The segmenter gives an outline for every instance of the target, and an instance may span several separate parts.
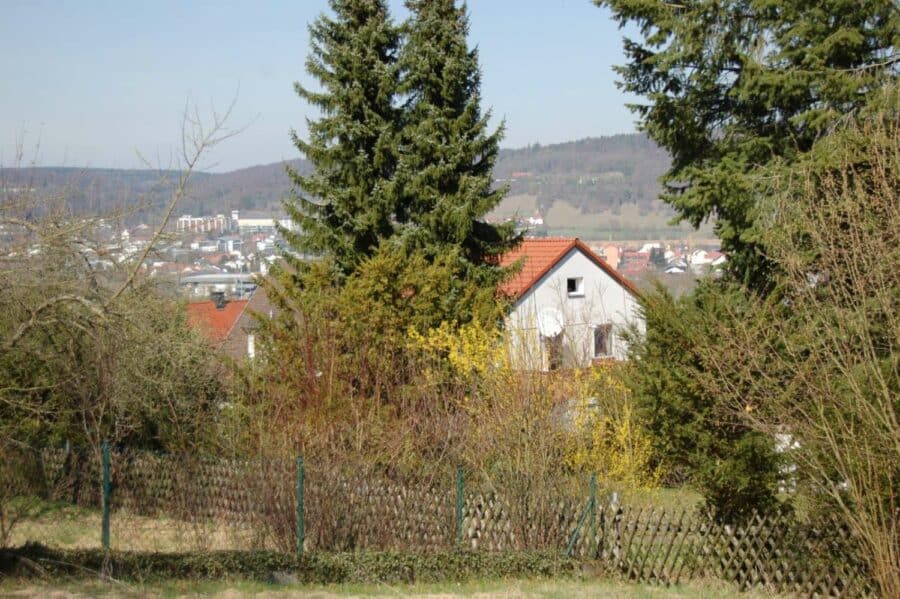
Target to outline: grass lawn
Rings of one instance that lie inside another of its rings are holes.
[[[538,580],[507,580],[458,583],[404,585],[343,585],[309,586],[284,585],[238,582],[188,582],[174,581],[150,585],[140,585],[111,582],[79,582],[68,584],[61,582],[34,583],[35,581],[0,581],[0,597],[72,599],[86,597],[129,598],[162,597],[166,598],[187,597],[213,597],[224,599],[251,597],[270,599],[292,598],[329,599],[353,597],[413,597],[433,599],[451,599],[469,597],[478,599],[525,598],[558,599],[569,598],[593,598],[597,597],[631,599],[680,597],[759,599],[773,595],[756,592],[740,593],[734,588],[714,581],[669,588],[635,584],[606,580]]]
[[[183,522],[164,517],[141,517],[114,510],[111,516],[111,544],[113,549],[122,550],[156,552],[199,551],[254,548],[262,546],[272,549],[277,548],[255,537],[251,529],[211,522]],[[10,507],[16,507],[26,515],[13,529],[8,545],[19,546],[29,542],[37,542],[50,547],[69,549],[99,548],[101,537],[101,514],[99,509],[89,509],[65,503],[21,498]],[[631,491],[601,485],[599,497],[602,506],[607,501],[612,491],[618,491],[620,504],[635,509],[652,508],[676,511],[695,508],[702,500],[698,493],[686,488]]]
[[[254,547],[259,545],[251,530],[214,522],[183,522],[160,516],[152,517],[135,516],[121,511],[113,511],[110,520],[112,549],[151,552],[202,551]],[[18,507],[26,516],[13,527],[8,546],[19,546],[29,542],[37,542],[52,547],[68,549],[88,549],[101,547],[101,513],[99,509],[91,509],[60,502],[50,502],[20,497]]]
[[[637,490],[622,488],[601,489],[601,498],[608,499],[610,491],[618,491],[620,504],[624,507],[629,507],[633,509],[664,509],[668,511],[693,510],[699,507],[703,501],[702,496],[692,489],[685,487],[677,488],[664,488],[644,490]]]

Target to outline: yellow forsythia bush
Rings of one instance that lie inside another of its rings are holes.
[[[650,437],[641,428],[635,417],[630,394],[621,377],[621,366],[613,364],[596,366],[581,376],[584,382],[580,387],[580,394],[573,417],[573,434],[568,454],[569,465],[577,470],[596,473],[601,480],[618,483],[634,489],[658,487],[662,474],[661,468],[652,466],[652,450]]]
[[[652,466],[651,440],[636,421],[629,392],[623,381],[623,364],[609,364],[563,372],[548,373],[517,371],[512,367],[507,338],[501,330],[483,325],[477,321],[461,326],[445,323],[422,334],[411,328],[408,333],[410,349],[434,361],[426,377],[433,380],[449,375],[466,390],[458,399],[460,407],[473,417],[468,441],[491,445],[495,451],[516,454],[518,445],[542,447],[541,456],[556,459],[557,469],[561,461],[578,472],[596,473],[601,480],[635,489],[652,488],[659,484],[661,471]],[[560,411],[561,402],[565,403],[567,409]]]
[[[487,327],[476,320],[460,327],[443,321],[439,327],[430,329],[423,335],[411,327],[408,333],[411,347],[433,357],[444,357],[456,375],[466,380],[487,376],[490,370],[503,369],[507,367],[508,357],[504,347],[502,332],[494,328]]]

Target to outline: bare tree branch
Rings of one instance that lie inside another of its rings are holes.
[[[236,94],[223,114],[219,114],[214,108],[212,112],[211,121],[207,124],[200,114],[197,106],[187,102],[183,114],[181,138],[182,158],[182,170],[175,188],[154,234],[135,262],[127,278],[110,298],[109,302],[115,301],[127,289],[132,286],[141,267],[154,247],[158,244],[167,226],[176,207],[187,192],[190,179],[201,158],[208,150],[224,141],[241,133],[246,126],[234,130],[226,129],[226,125],[237,102]]]

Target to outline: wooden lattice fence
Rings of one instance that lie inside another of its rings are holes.
[[[454,490],[451,477],[405,476],[388,477],[354,469],[330,467],[313,464],[308,467],[305,501],[307,529],[306,546],[310,549],[341,551],[364,549],[421,551],[437,551],[453,546],[455,535]]]
[[[863,563],[859,560],[851,534],[839,520],[826,518],[814,523],[803,523],[785,514],[756,514],[747,522],[739,526],[717,523],[706,515],[695,511],[637,510],[612,505],[599,508],[579,535],[573,546],[575,555],[595,560],[602,569],[619,573],[631,580],[653,584],[671,585],[697,578],[714,578],[734,583],[742,589],[761,588],[782,593],[795,593],[807,596],[841,597],[871,596],[874,588]]]
[[[758,514],[738,527],[722,524],[699,512],[628,508],[613,504],[597,504],[588,497],[573,495],[571,481],[543,481],[539,487],[505,487],[501,482],[482,489],[474,485],[460,495],[451,473],[434,476],[395,476],[324,465],[308,466],[304,494],[305,550],[388,550],[437,551],[459,546],[480,551],[558,550],[595,563],[598,569],[644,583],[670,585],[700,578],[715,578],[735,583],[742,589],[757,588],[809,596],[869,596],[874,588],[848,529],[835,519],[805,523],[785,514]],[[118,450],[111,455],[111,500],[114,547],[130,538],[163,536],[175,528],[190,531],[191,543],[184,548],[271,548],[294,552],[297,548],[298,504],[297,468],[292,461],[217,459]],[[45,450],[30,457],[20,484],[31,493],[88,507],[100,507],[98,455],[66,450]],[[226,527],[233,535],[221,537]]]

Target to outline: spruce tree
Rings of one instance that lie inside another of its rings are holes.
[[[291,136],[295,145],[312,164],[313,172],[307,177],[288,167],[288,174],[300,193],[294,192],[285,205],[286,212],[301,229],[296,232],[282,231],[293,251],[316,253],[332,260],[341,275],[350,274],[362,258],[373,253],[381,240],[393,233],[394,196],[390,182],[396,161],[398,111],[395,105],[398,80],[396,60],[399,42],[399,30],[392,22],[385,0],[329,0],[334,17],[322,15],[309,27],[311,52],[306,62],[306,71],[318,81],[320,89],[314,91],[295,82],[296,93],[321,112],[320,118],[307,120],[309,140],[303,140],[293,130]]]
[[[473,268],[483,275],[499,273],[490,259],[519,242],[511,225],[495,226],[482,221],[483,216],[500,202],[505,190],[492,188],[492,170],[498,155],[502,126],[491,133],[488,129],[489,113],[481,113],[480,74],[477,50],[467,47],[468,18],[465,6],[457,7],[454,0],[408,0],[406,4],[412,14],[405,28],[405,42],[400,54],[401,94],[404,100],[402,134],[396,181],[399,198],[395,215],[399,230],[398,239],[404,248],[417,250],[433,256],[457,247],[470,275]]]
[[[772,194],[771,183],[764,170],[774,161],[793,162],[810,149],[815,141],[848,115],[861,109],[873,92],[897,77],[900,16],[896,0],[701,0],[671,3],[654,0],[593,0],[609,8],[620,25],[634,25],[640,33],[640,39],[624,39],[627,64],[617,69],[623,90],[645,98],[646,102],[633,105],[643,129],[672,154],[673,164],[663,179],[670,191],[662,196],[684,219],[697,226],[707,218],[716,218],[716,232],[731,255],[731,275],[759,291],[767,291],[773,280],[757,212],[760,199]]]

